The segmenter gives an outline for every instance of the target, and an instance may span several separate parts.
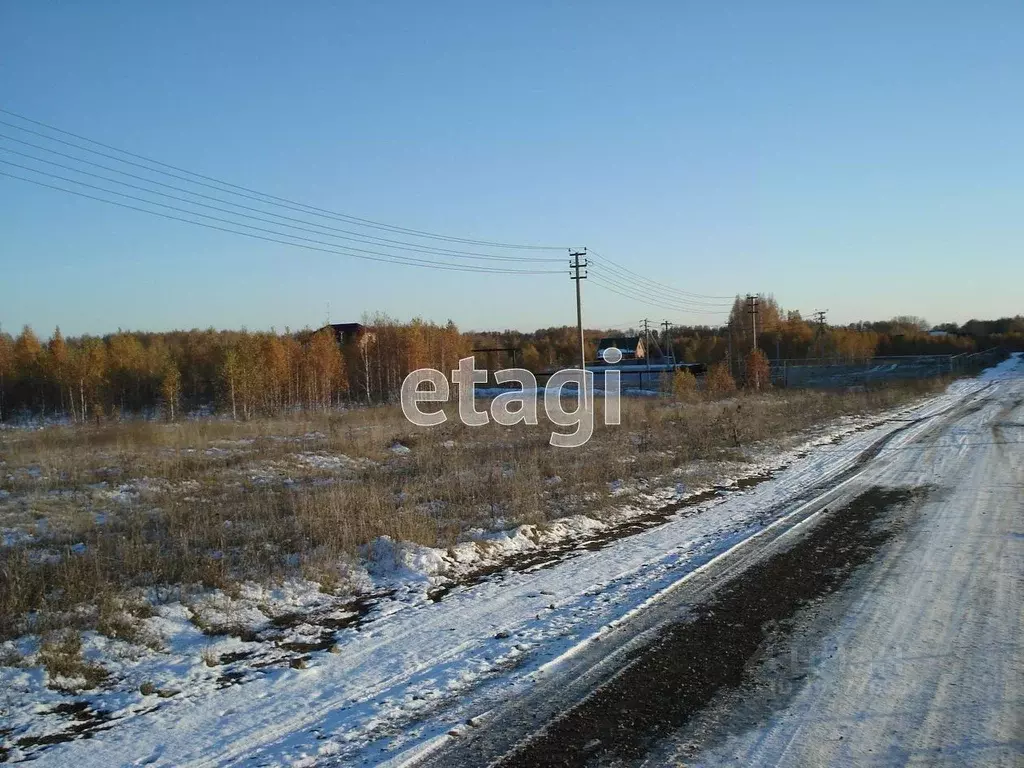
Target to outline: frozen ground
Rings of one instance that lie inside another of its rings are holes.
[[[476,725],[437,740],[418,762],[433,765],[573,766],[578,765],[1020,765],[1024,754],[1021,692],[1024,681],[1022,546],[1024,360],[1019,357],[984,376],[980,386],[945,409],[919,412],[876,442],[843,472],[825,468],[827,481],[784,505],[781,516],[695,572],[688,573],[595,643],[582,644],[540,674],[529,691],[480,715]]]
[[[875,475],[877,485],[931,488],[905,534],[898,536],[859,580],[838,611],[827,611],[797,630],[784,655],[791,662],[783,672],[806,680],[779,705],[765,706],[753,717],[766,723],[740,730],[727,724],[729,707],[711,717],[700,740],[711,744],[695,754],[677,744],[658,755],[659,760],[707,765],[948,765],[1024,765],[1024,394],[1024,368],[1018,360],[1002,370],[1004,376],[974,410],[927,439],[908,446]],[[778,672],[760,675],[762,684],[778,678]]]
[[[962,447],[1006,405],[1024,392],[1019,379],[1008,378],[1022,367],[1018,358],[979,380],[958,381],[944,394],[876,421],[875,427],[851,422],[821,440],[765,462],[775,476],[750,488],[687,498],[690,489],[670,488],[647,499],[654,506],[670,504],[664,520],[626,536],[601,538],[602,529],[617,523],[575,518],[545,530],[527,529],[494,537],[490,547],[442,552],[381,542],[373,557],[381,565],[376,580],[397,591],[348,629],[341,615],[331,644],[302,654],[302,664],[254,669],[240,657],[236,678],[221,681],[224,671],[194,665],[195,653],[209,640],[190,628],[180,608],[170,605],[152,622],[172,640],[170,653],[123,659],[127,675],[175,688],[163,696],[134,693],[98,694],[89,702],[103,716],[67,711],[64,733],[93,718],[82,730],[91,737],[61,742],[44,749],[13,746],[8,759],[33,758],[37,764],[100,766],[123,764],[184,765],[253,764],[397,764],[445,747],[507,698],[539,690],[560,666],[670,593],[683,579],[789,517],[793,501],[857,469],[867,451],[888,434],[895,435],[870,464],[933,484],[932,466],[953,468],[954,464],[925,464],[915,442],[948,412],[969,403],[982,403],[969,422],[943,434],[951,442],[946,460],[978,461],[984,454]],[[61,731],[50,722],[51,732],[25,730],[33,713],[61,706],[60,694],[46,689],[39,671],[4,669],[2,711],[5,727],[39,740]],[[576,543],[547,560],[535,558],[527,567],[509,568],[432,593],[432,574],[442,566],[457,574],[460,562],[468,575],[488,556],[496,563],[509,554],[531,552],[553,542]],[[1020,438],[1020,401],[1013,416],[1000,417],[1003,443],[992,441],[990,460],[1017,462],[1002,481],[1020,520],[1020,452],[1001,458]],[[952,543],[1002,535],[1019,556],[1020,532],[955,527],[959,505],[951,505],[946,538]],[[246,653],[252,644],[237,638],[217,644],[215,654]],[[253,596],[264,603],[317,599],[301,593]],[[1010,642],[1007,653],[1014,654],[1019,691],[1019,647]],[[287,643],[304,632],[287,626]],[[645,511],[623,509],[623,519]],[[1013,607],[1012,596],[1003,595],[1003,607]],[[968,507],[984,515],[983,504]],[[922,569],[908,568],[907,579]]]

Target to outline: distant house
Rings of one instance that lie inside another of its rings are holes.
[[[641,360],[646,358],[647,352],[644,341],[640,336],[634,337],[608,337],[601,339],[598,345],[597,352],[598,360],[603,362],[604,358],[603,353],[605,349],[614,348],[618,349],[622,355],[622,360]]]
[[[367,333],[368,329],[363,325],[359,323],[336,323],[327,325],[324,329],[328,328],[332,330],[339,344],[347,344],[359,340]]]

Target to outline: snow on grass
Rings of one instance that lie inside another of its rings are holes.
[[[295,458],[300,464],[321,470],[349,470],[356,471],[375,465],[371,460],[364,458],[352,458],[343,454],[314,453],[310,452],[297,454]]]
[[[232,593],[212,591],[163,602],[141,625],[156,640],[150,648],[83,632],[83,657],[106,668],[110,678],[103,687],[79,692],[75,699],[117,721],[117,725],[87,741],[72,741],[46,749],[31,740],[59,736],[70,728],[67,716],[56,709],[68,697],[52,689],[54,679],[36,664],[42,638],[26,638],[0,648],[22,661],[0,668],[1,704],[13,735],[5,743],[13,759],[34,757],[42,764],[108,765],[130,758],[166,764],[239,761],[259,748],[262,761],[307,764],[325,756],[350,762],[410,748],[456,724],[465,712],[458,701],[469,692],[498,696],[507,688],[527,684],[537,668],[600,630],[685,573],[765,524],[764,511],[847,465],[854,455],[901,421],[938,412],[985,385],[989,379],[954,383],[947,394],[881,417],[844,419],[785,451],[765,448],[734,464],[712,463],[705,471],[729,469],[714,485],[689,481],[685,472],[656,486],[633,485],[614,510],[597,519],[582,515],[502,530],[469,530],[453,547],[441,549],[380,537],[364,547],[351,579],[360,594],[378,596],[362,608],[347,597],[324,594],[316,583],[296,578],[273,587],[245,584]],[[696,499],[713,494],[658,527],[603,544],[600,552],[578,547],[521,572],[503,571],[459,587],[460,580],[518,557],[590,540],[665,504]],[[775,471],[777,479],[743,491],[741,480]],[[436,603],[431,598],[432,588],[456,586]]]

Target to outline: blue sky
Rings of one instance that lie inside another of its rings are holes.
[[[834,323],[915,313],[936,322],[1020,313],[1024,289],[1024,5],[1019,2],[455,3],[44,3],[0,0],[0,106],[98,140],[205,174],[331,210],[465,238],[586,246],[679,289],[714,295],[767,291],[790,309],[828,308]],[[261,242],[146,216],[0,177],[0,325],[9,331],[28,323],[46,334],[58,323],[68,333],[199,327],[295,328],[320,324],[330,301],[332,321],[355,320],[368,311],[455,321],[463,328],[539,327],[575,323],[573,286],[567,275],[505,276],[452,273],[372,263]],[[715,321],[715,315],[688,315],[638,303],[585,283],[584,320],[591,327],[631,320]]]

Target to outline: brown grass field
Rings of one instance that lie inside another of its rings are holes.
[[[239,421],[212,418],[168,424],[148,421],[0,430],[0,631],[0,640],[30,633],[53,637],[48,647],[55,664],[66,663],[73,643],[58,632],[88,629],[143,643],[133,628],[155,600],[178,599],[214,586],[229,592],[243,581],[271,582],[296,575],[318,582],[324,592],[343,595],[351,588],[347,578],[361,546],[382,535],[437,547],[448,547],[475,529],[493,530],[582,512],[597,518],[614,502],[608,486],[614,480],[633,490],[665,483],[674,472],[713,482],[716,463],[744,461],[751,447],[781,444],[836,417],[880,412],[941,388],[945,383],[935,379],[858,392],[785,391],[707,399],[695,394],[681,401],[662,398],[624,399],[621,426],[603,426],[599,400],[593,440],[580,449],[556,449],[547,444],[553,426],[542,417],[540,425],[465,427],[452,418],[439,428],[425,429],[407,424],[397,405]]]

